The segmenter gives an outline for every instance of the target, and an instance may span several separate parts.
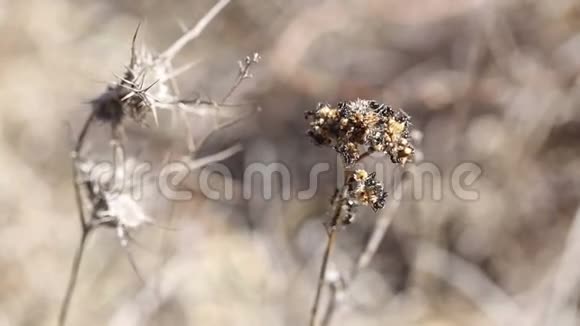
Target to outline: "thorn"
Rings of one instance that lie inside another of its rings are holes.
[[[151,85],[150,85],[146,88],[141,91],[141,93],[145,93],[146,92],[159,82],[159,80],[154,81]]]
[[[159,128],[159,126],[158,115],[156,106],[153,104],[151,104],[150,107],[153,116],[154,122],[156,127]]]
[[[135,66],[136,62],[136,53],[135,49],[136,39],[141,26],[141,22],[139,22],[135,31],[132,38],[131,52],[130,65],[131,69]]]
[[[127,95],[122,98],[121,99],[122,103],[123,102],[132,97],[136,95],[135,91],[131,91],[131,92],[127,94]]]

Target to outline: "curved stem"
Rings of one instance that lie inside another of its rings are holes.
[[[93,110],[85,121],[78,137],[72,153],[72,163],[73,185],[75,193],[75,198],[77,206],[78,211],[78,215],[81,226],[81,230],[82,234],[87,233],[87,221],[85,217],[84,211],[84,207],[81,193],[78,167],[77,165],[79,158],[80,153],[84,145],[86,136],[95,117],[95,111]]]
[[[94,110],[91,110],[91,112],[89,116],[85,122],[84,123],[76,142],[74,152],[75,157],[81,154],[80,153],[84,144],[86,136],[91,125],[96,115]]]

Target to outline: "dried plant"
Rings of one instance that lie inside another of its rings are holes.
[[[368,267],[371,261],[375,256],[379,247],[385,236],[387,231],[399,209],[401,200],[394,200],[386,207],[376,219],[372,232],[364,248],[358,256],[354,265],[348,274],[338,270],[334,270],[335,277],[324,279],[328,283],[329,293],[329,297],[328,302],[322,315],[321,326],[329,326],[335,313],[340,306],[348,297],[351,286],[361,272]],[[410,180],[409,176],[415,172],[414,165],[406,167],[408,173],[404,174],[400,183],[396,185],[394,193],[402,193],[403,189],[408,185]],[[416,129],[411,131],[411,138],[414,145],[420,144],[422,137],[422,133]],[[418,163],[422,160],[422,152],[419,150],[413,154],[413,162]]]
[[[198,37],[211,20],[228,4],[231,0],[219,0],[198,23],[158,56],[143,47],[139,52],[135,47],[139,26],[132,37],[130,61],[124,74],[115,82],[109,85],[103,93],[91,102],[91,111],[84,123],[73,147],[72,156],[72,166],[75,194],[81,230],[80,242],[74,257],[68,284],[59,315],[58,325],[65,325],[69,308],[76,284],[84,251],[88,237],[96,229],[102,227],[115,228],[121,245],[125,250],[131,238],[132,231],[146,224],[154,224],[153,219],[146,214],[141,206],[123,189],[117,189],[117,185],[124,184],[125,172],[132,161],[124,159],[121,144],[126,141],[123,127],[127,121],[132,121],[144,127],[149,127],[148,120],[153,120],[155,126],[159,126],[158,110],[169,110],[176,114],[199,113],[195,110],[202,105],[209,105],[216,108],[223,105],[244,79],[251,78],[250,67],[259,61],[260,56],[256,53],[239,62],[240,71],[234,84],[219,103],[197,99],[192,101],[181,98],[175,78],[193,65],[173,69],[172,60],[187,43]],[[93,161],[82,156],[88,132],[96,121],[111,126],[111,142],[115,166],[105,181],[95,179],[91,172],[95,165]],[[183,161],[190,167],[197,168],[228,157],[240,151],[242,146],[236,144],[221,152],[200,158],[191,159],[196,149],[200,148],[213,132],[237,122],[256,111],[251,111],[220,124],[206,135],[196,147],[191,136],[191,128],[185,118],[188,146],[190,153],[184,155]],[[137,275],[142,279],[133,260],[129,254],[129,260]]]
[[[410,124],[410,117],[405,113],[375,101],[358,99],[354,101],[341,102],[334,106],[326,104],[319,104],[315,110],[306,112],[306,118],[310,120],[310,128],[308,134],[316,144],[329,146],[333,147],[342,158],[344,163],[344,173],[345,177],[341,188],[337,189],[331,201],[330,220],[326,223],[328,238],[321,265],[315,297],[310,316],[310,325],[315,326],[320,305],[322,291],[325,284],[329,260],[336,239],[338,227],[348,225],[354,221],[356,214],[356,209],[361,206],[368,206],[376,211],[383,208],[388,194],[384,191],[384,187],[376,178],[375,172],[370,173],[363,169],[354,168],[356,164],[372,153],[381,152],[389,156],[392,162],[403,166],[412,159],[415,151],[411,143]],[[329,307],[324,315],[323,325],[328,324],[333,308]],[[336,294],[336,288],[330,287]]]
[[[383,152],[389,155],[393,163],[404,165],[413,154],[414,149],[410,143],[409,123],[409,116],[403,111],[395,110],[390,107],[372,100],[358,100],[349,102],[341,102],[336,107],[332,107],[327,104],[319,104],[316,110],[306,112],[306,117],[311,119],[309,135],[318,145],[330,145],[342,156],[346,165],[350,166],[362,158],[363,153]]]

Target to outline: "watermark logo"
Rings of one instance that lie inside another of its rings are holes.
[[[247,200],[259,196],[266,201],[275,198],[287,201],[292,200],[309,200],[315,198],[322,188],[321,179],[336,174],[335,180],[343,180],[342,169],[333,169],[330,163],[320,162],[312,165],[305,173],[303,169],[298,176],[285,162],[253,162],[244,167],[239,181],[232,176],[241,174],[223,163],[215,162],[202,165],[179,161],[170,162],[154,170],[150,162],[120,162],[117,158],[112,161],[104,161],[93,164],[88,174],[90,180],[102,184],[108,184],[108,189],[117,194],[128,193],[137,201],[143,197],[145,187],[154,185],[161,196],[172,201],[185,201],[193,199],[193,189],[212,200],[233,200],[235,196],[236,183],[240,189],[242,198]],[[441,201],[448,195],[464,201],[474,201],[478,199],[477,183],[483,174],[482,168],[474,162],[461,162],[452,168],[444,170],[434,163],[426,161],[408,165],[408,169],[394,168],[383,160],[370,160],[364,164],[367,170],[375,171],[377,179],[382,181],[391,192],[388,197],[395,200],[426,200]],[[296,179],[307,179],[307,186],[297,190]],[[187,189],[183,185],[186,181],[195,184]],[[218,187],[211,179],[221,180]],[[337,157],[336,167],[341,164],[340,157]],[[405,187],[399,186],[404,180]]]

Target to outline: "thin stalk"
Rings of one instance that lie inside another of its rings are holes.
[[[359,256],[355,265],[346,279],[342,279],[343,283],[340,292],[348,294],[350,287],[362,270],[368,267],[371,261],[377,253],[378,249],[384,238],[388,229],[396,214],[402,201],[398,200],[391,203],[391,205],[377,218],[372,234],[367,243],[364,250]],[[329,302],[323,315],[323,320],[320,326],[329,326],[336,311],[340,307],[341,303],[338,296],[339,290],[336,286],[332,286]],[[397,189],[393,192],[400,193],[409,179],[406,174],[405,178],[398,184]]]
[[[337,299],[337,295],[339,291],[339,290],[335,284],[331,284],[330,288],[331,292],[330,298],[331,296],[331,298],[326,310],[326,312],[323,316],[322,323],[321,321],[321,326],[325,326],[330,325],[335,310],[338,303]]]
[[[342,188],[332,202],[334,212],[329,224],[327,245],[326,246],[320,271],[314,303],[311,310],[310,322],[309,326],[316,326],[316,319],[318,310],[320,306],[320,301],[323,287],[325,282],[329,259],[337,236],[337,228],[340,218],[343,213],[343,202],[347,199],[348,191],[348,181],[351,175],[352,171],[346,168],[344,175],[344,178]],[[330,308],[325,312],[322,325],[327,325],[330,321],[331,316],[328,315],[328,310],[334,311],[334,303],[335,295],[331,296]],[[371,152],[367,151],[361,155],[355,163],[359,163],[365,158],[371,155]]]
[[[197,147],[198,149],[202,149],[203,147],[210,138],[217,132],[221,130],[229,127],[241,121],[259,111],[259,109],[257,110],[253,110],[251,111],[234,118],[231,120],[222,123],[217,126],[207,133],[198,143]]]
[[[85,142],[85,138],[92,123],[95,118],[95,111],[91,111],[90,115],[88,117],[85,121],[78,137],[73,151],[71,155],[72,161],[73,187],[74,187],[76,204],[77,204],[78,213],[79,221],[81,225],[81,231],[83,234],[87,232],[87,221],[85,217],[84,210],[84,206],[82,201],[82,197],[79,182],[79,174],[77,164],[79,157],[81,151]]]
[[[221,103],[225,103],[229,98],[241,84],[244,79],[251,78],[249,71],[251,66],[259,61],[260,57],[258,53],[254,53],[253,57],[246,57],[244,60],[239,62],[240,69],[238,75],[234,84],[224,96],[221,101]]]
[[[334,246],[335,241],[337,232],[336,231],[336,227],[332,227],[329,231],[328,239],[326,248],[324,254],[319,276],[316,295],[312,308],[311,313],[311,317],[309,325],[314,326],[316,325],[316,318],[318,309],[320,305],[320,300],[323,286],[325,282],[325,278],[329,259],[331,253]]]
[[[311,311],[310,326],[315,326],[317,313],[320,305],[320,300],[323,286],[324,286],[329,259],[337,236],[337,227],[342,211],[343,202],[346,197],[348,189],[346,182],[349,176],[345,173],[345,180],[341,190],[333,201],[334,211],[332,218],[329,225],[327,245],[324,253],[318,280],[317,289],[314,302]]]
[[[89,129],[96,115],[94,110],[91,110],[91,112],[89,116],[85,122],[84,123],[78,138],[77,139],[73,154],[75,160],[77,155],[79,155],[85,142],[85,139]]]
[[[73,185],[75,193],[75,198],[77,206],[79,222],[81,227],[81,239],[73,260],[71,270],[67,287],[59,313],[58,324],[60,326],[64,326],[65,325],[71,300],[76,286],[81,263],[85,248],[86,242],[92,228],[86,220],[79,181],[79,175],[77,163],[81,151],[85,142],[86,136],[95,117],[95,111],[93,110],[85,121],[78,137],[72,153],[72,161]]]
[[[58,326],[65,326],[68,312],[77,281],[84,251],[86,246],[86,242],[91,229],[89,228],[83,230],[78,248],[73,259],[70,275],[66,291],[61,307],[58,320]]]
[[[202,32],[207,26],[224,8],[232,0],[220,0],[203,16],[193,28],[188,31],[177,40],[163,53],[159,56],[158,60],[172,60],[179,51],[188,43],[199,36]]]

